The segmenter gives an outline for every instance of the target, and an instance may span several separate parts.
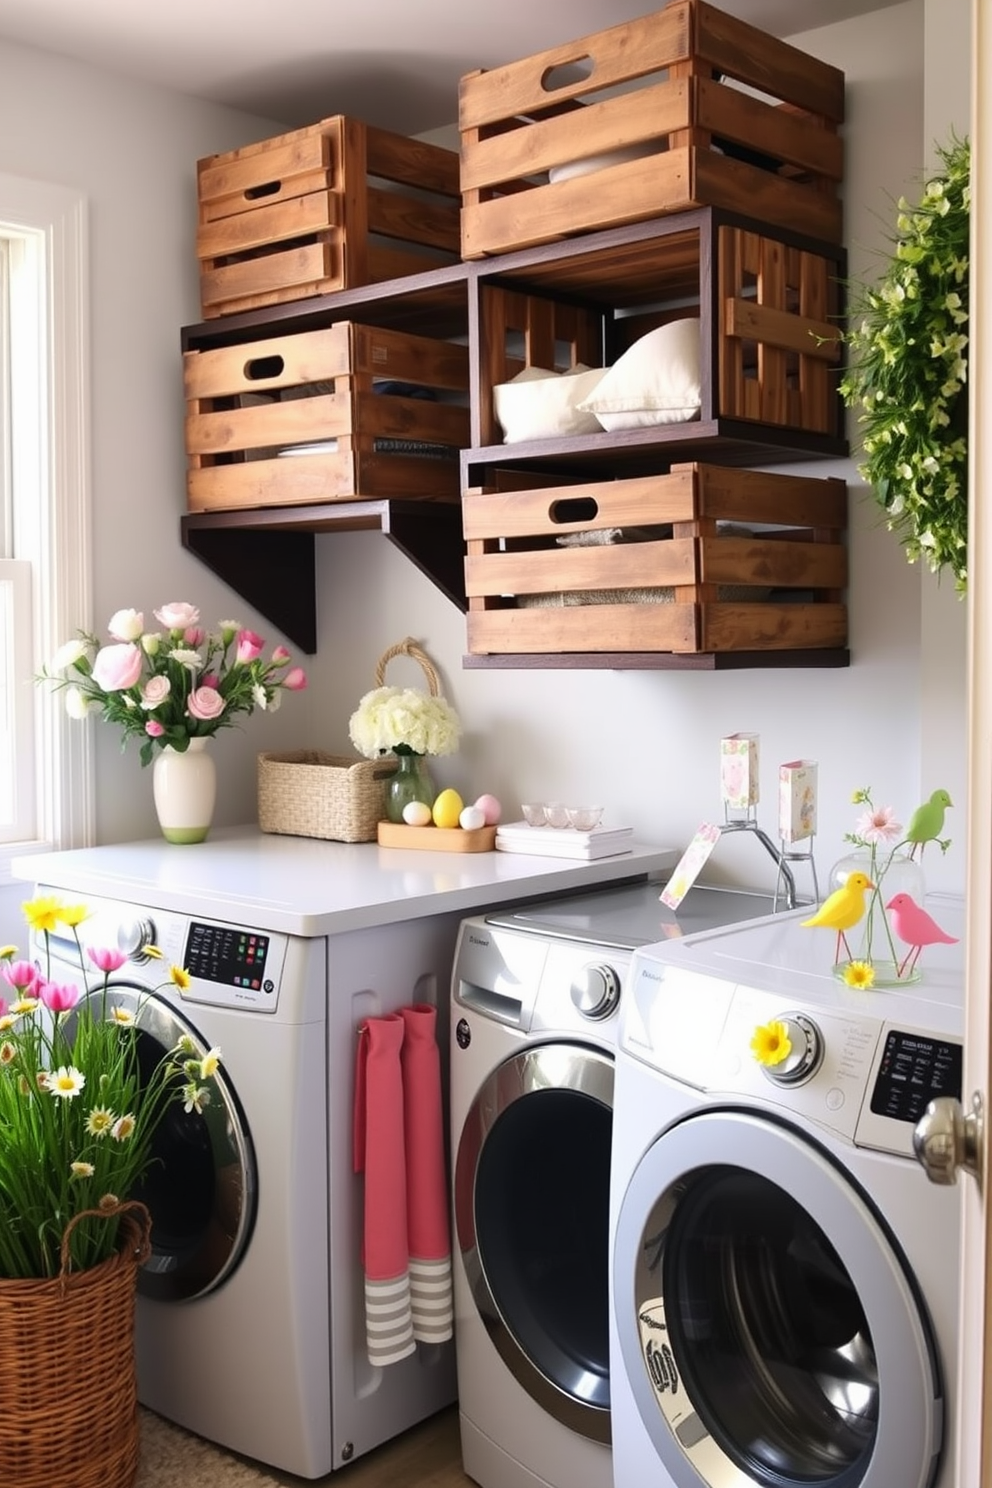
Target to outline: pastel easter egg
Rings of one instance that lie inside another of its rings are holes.
[[[402,814],[404,822],[412,826],[424,826],[430,824],[432,817],[431,807],[419,800],[414,800],[407,803],[403,808]]]
[[[486,825],[486,819],[483,810],[477,805],[471,805],[463,808],[459,817],[459,825],[466,830],[475,830]]]
[[[493,794],[484,794],[479,796],[474,803],[475,807],[482,811],[485,825],[495,825],[499,822],[501,815],[501,803]]]

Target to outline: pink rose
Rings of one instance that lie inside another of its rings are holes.
[[[243,629],[238,635],[237,658],[238,663],[248,664],[258,658],[262,651],[265,642],[257,634],[247,629]]]
[[[165,728],[157,719],[149,719],[145,725],[144,730],[147,735],[153,738],[161,737],[165,732]]]
[[[171,684],[167,676],[158,675],[149,679],[142,689],[141,702],[144,708],[150,710],[157,708],[166,700],[171,691]]]
[[[190,716],[201,721],[214,721],[222,715],[226,707],[225,699],[212,687],[202,686],[191,691],[187,701],[187,711]]]
[[[126,955],[116,947],[110,948],[97,948],[89,947],[88,952],[89,958],[98,969],[107,974],[114,972],[124,965],[127,959]]]
[[[143,662],[143,653],[139,646],[132,643],[121,643],[101,648],[94,660],[92,672],[93,679],[101,689],[107,692],[122,691],[134,686],[140,679]]]
[[[183,631],[198,624],[200,616],[199,611],[195,606],[184,602],[174,602],[165,605],[154,613],[159,622],[169,630],[178,630]]]
[[[287,673],[282,681],[282,685],[289,690],[304,690],[308,685],[308,680],[305,671],[299,667],[294,667]]]
[[[39,984],[38,990],[42,1003],[53,1013],[67,1012],[76,1006],[82,993],[79,988],[70,984],[61,985],[43,980]]]

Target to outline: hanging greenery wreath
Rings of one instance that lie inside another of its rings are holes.
[[[859,468],[883,511],[888,528],[899,535],[910,563],[923,559],[934,573],[949,569],[961,594],[967,584],[967,386],[970,176],[969,142],[954,138],[938,151],[940,169],[927,182],[917,206],[900,197],[893,251],[879,284],[861,291],[850,307],[852,327],[843,337],[851,353],[839,389],[847,406],[859,409],[862,459]]]

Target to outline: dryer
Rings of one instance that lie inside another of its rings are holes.
[[[961,899],[936,894],[927,907],[960,943],[926,948],[918,985],[857,991],[835,979],[798,914],[636,951],[621,1012],[616,1060],[610,1213],[611,1363],[615,1488],[903,1488],[953,1488],[952,1409],[956,1367],[959,1193],[931,1185],[913,1154],[914,1128],[932,1097],[961,1094],[965,914]],[[753,1031],[772,1020],[787,1023],[792,1049],[783,1065],[765,1068],[750,1053]]]
[[[459,932],[452,981],[450,1094],[453,1169],[455,1330],[462,1451],[465,1471],[484,1488],[612,1488],[608,1286],[608,1216],[616,1026],[634,946],[770,912],[769,896],[695,887],[674,915],[659,899],[661,883],[647,881],[480,915],[464,921]]]
[[[83,947],[119,946],[129,958],[109,982],[110,1001],[135,1012],[149,1070],[184,1032],[204,1051],[219,1046],[222,1060],[211,1102],[200,1116],[173,1103],[155,1138],[156,1165],[140,1193],[152,1213],[152,1257],[139,1273],[136,1324],[138,1392],[141,1403],[206,1439],[305,1479],[321,1477],[455,1401],[454,1343],[417,1344],[416,1353],[386,1368],[371,1365],[366,1348],[362,1264],[362,1178],[352,1170],[352,1115],[355,1030],[361,1019],[446,994],[458,916],[439,916],[328,937],[285,934],[211,913],[185,913],[152,904],[79,893],[40,883],[35,890],[66,903],[84,901],[89,915],[78,928]],[[59,980],[83,981],[75,941],[39,937],[32,950],[41,963],[50,951]],[[190,971],[190,986],[182,993],[162,974],[172,962]],[[447,996],[440,1007],[446,1042]]]

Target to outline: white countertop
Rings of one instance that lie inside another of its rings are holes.
[[[479,909],[654,873],[665,876],[681,856],[678,849],[636,845],[629,853],[588,861],[499,852],[461,853],[398,849],[261,833],[255,825],[213,830],[205,844],[169,845],[163,838],[25,856],[11,866],[18,877],[59,891],[107,898],[249,924],[260,929],[306,936],[333,934],[442,913],[474,913]]]

